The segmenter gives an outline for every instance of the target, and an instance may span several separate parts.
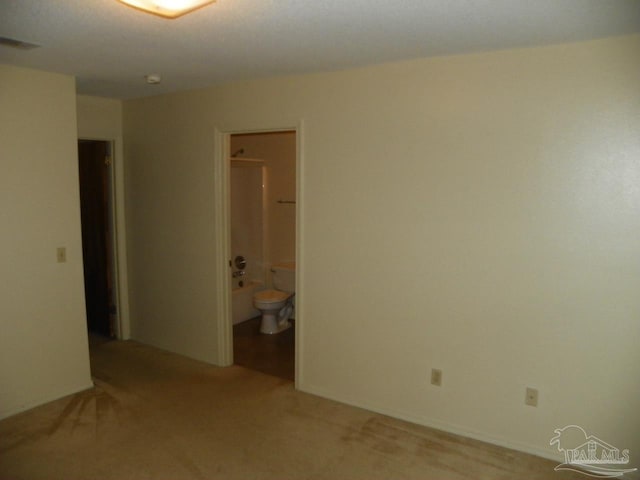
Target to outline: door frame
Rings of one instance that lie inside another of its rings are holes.
[[[77,141],[95,141],[107,143],[111,161],[108,167],[109,183],[109,200],[112,214],[108,220],[113,248],[113,270],[114,292],[116,307],[116,321],[114,327],[116,338],[120,340],[125,340],[129,338],[130,334],[128,299],[126,288],[127,273],[126,254],[126,239],[124,229],[124,207],[123,203],[124,195],[124,184],[121,159],[117,154],[118,150],[116,141],[111,138],[103,138],[91,136],[79,136]]]
[[[217,360],[219,366],[229,366],[233,364],[233,331],[231,305],[232,301],[230,274],[231,248],[230,199],[230,135],[241,134],[294,131],[296,136],[296,231],[295,240],[296,282],[295,280],[296,298],[295,360],[295,386],[301,385],[302,375],[302,343],[304,324],[304,266],[303,262],[304,216],[303,191],[304,193],[303,119],[284,125],[242,125],[231,127],[215,127],[214,132],[214,200],[214,210],[216,262],[215,271],[216,287]]]

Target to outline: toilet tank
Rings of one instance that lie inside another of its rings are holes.
[[[271,268],[273,275],[272,277],[273,281],[273,285],[275,289],[291,293],[295,292],[295,262],[283,262],[281,263],[273,264]]]

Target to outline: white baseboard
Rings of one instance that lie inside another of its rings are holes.
[[[547,449],[501,437],[470,429],[463,426],[419,416],[365,402],[354,400],[317,387],[301,383],[297,388],[301,391],[370,411],[409,422],[488,443],[513,450],[533,455],[556,462],[561,463],[565,459],[559,452],[555,454]]]
[[[23,404],[17,405],[4,410],[0,411],[0,420],[7,418],[31,409],[62,398],[87,390],[94,388],[93,382],[89,382],[81,385],[66,388],[63,390],[59,390],[54,393]]]

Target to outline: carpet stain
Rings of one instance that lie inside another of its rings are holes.
[[[79,426],[83,424],[81,420],[87,405],[91,403],[95,388],[70,396],[59,413],[49,421],[45,422],[45,426],[37,428],[17,429],[3,432],[2,439],[0,443],[0,453],[7,452],[26,445],[44,441],[60,432],[65,427],[70,428],[72,434]]]
[[[352,429],[340,438],[344,441],[359,447],[364,446],[378,456],[382,456],[395,464],[412,465],[416,467],[422,465],[426,470],[439,472],[440,478],[473,478],[473,472],[469,470],[469,465],[480,464],[487,466],[488,471],[498,472],[507,470],[506,466],[491,458],[487,459],[483,457],[482,453],[470,455],[468,451],[474,451],[475,446],[470,448],[468,440],[424,427],[410,426],[408,429],[404,422],[379,416],[375,416],[370,418],[357,429]]]

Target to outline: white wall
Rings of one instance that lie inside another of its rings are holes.
[[[96,140],[104,140],[113,142],[113,158],[114,196],[113,201],[116,226],[117,250],[118,301],[119,317],[119,338],[124,339],[130,338],[128,280],[125,209],[125,165],[123,151],[122,112],[122,101],[118,100],[82,95],[77,95],[77,110],[78,138]]]
[[[2,287],[0,306],[0,417],[4,417],[39,404],[92,386],[90,377],[84,297],[77,156],[75,85],[72,77],[0,65],[0,223],[2,230],[0,237],[0,275]],[[67,263],[57,263],[56,247],[67,247]]]
[[[124,109],[132,203],[129,219],[136,338],[198,358],[216,360],[214,249],[213,193],[213,128],[226,131],[295,124],[304,118],[300,284],[305,296],[298,311],[301,389],[407,419],[545,455],[557,455],[548,444],[554,429],[574,423],[613,445],[632,450],[632,462],[640,463],[640,294],[640,88],[640,35],[584,43],[411,61],[341,72],[261,80],[126,102]],[[538,408],[523,405],[526,385],[540,389]],[[443,369],[443,387],[432,387],[428,381],[431,367]]]

